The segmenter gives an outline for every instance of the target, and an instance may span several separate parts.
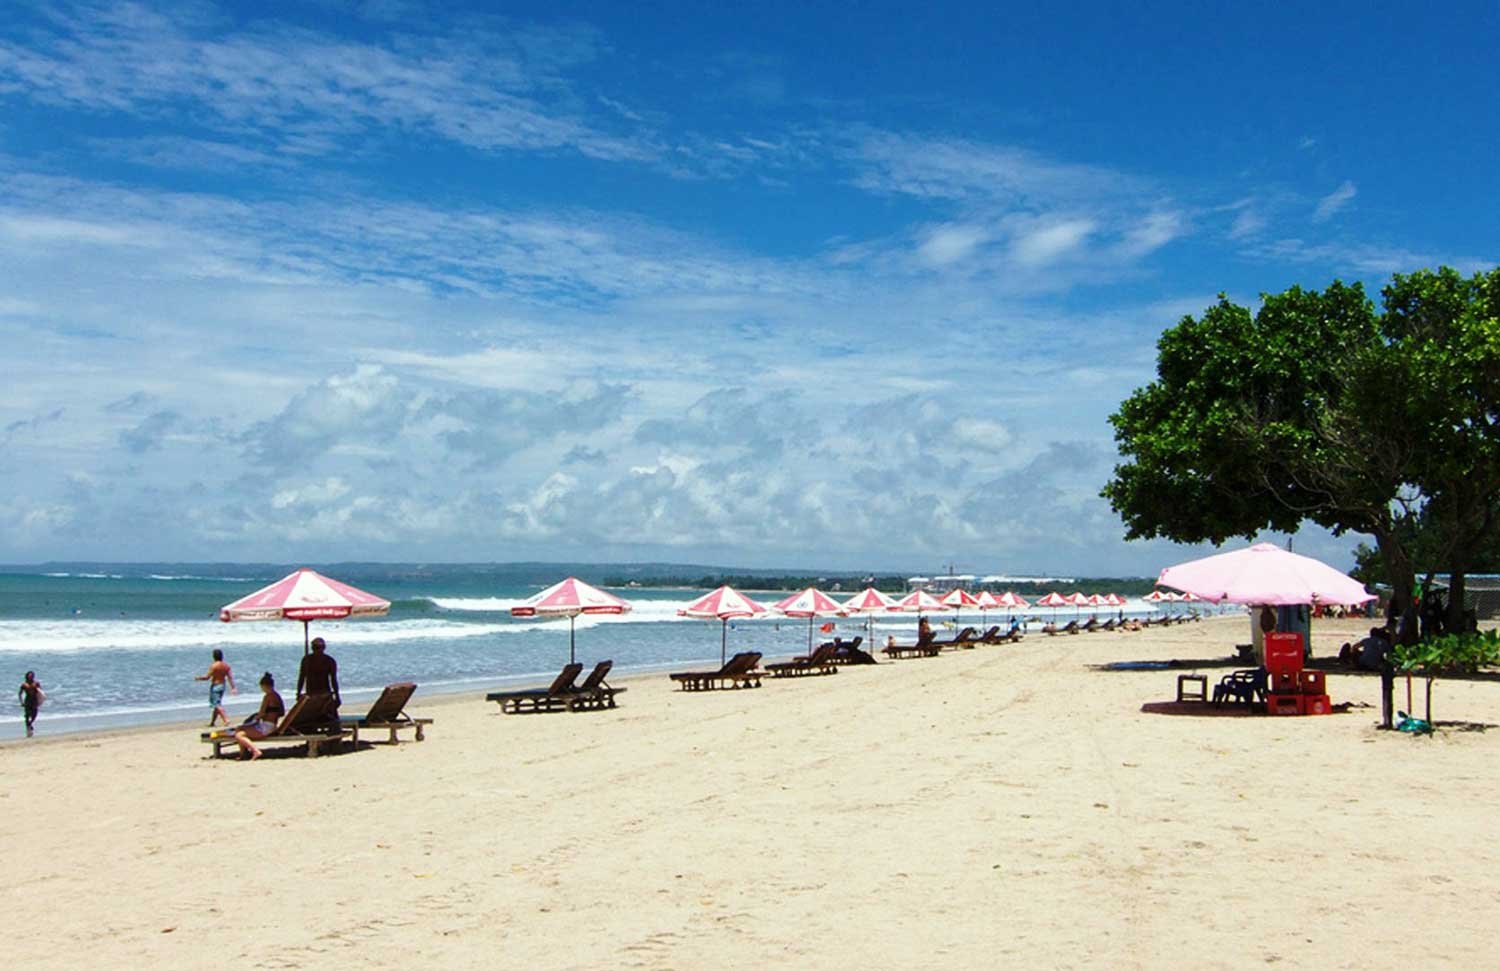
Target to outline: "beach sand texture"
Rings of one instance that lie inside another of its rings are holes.
[[[606,967],[684,968],[1103,967],[1497,967],[1491,933],[1500,920],[1500,852],[1494,840],[1500,731],[1451,730],[1429,740],[1376,731],[1377,707],[1317,718],[1189,717],[1142,713],[1141,704],[1173,698],[1177,671],[1098,672],[1089,665],[1129,659],[1224,658],[1249,632],[1243,617],[1145,631],[1050,637],[782,682],[751,691],[681,694],[662,676],[630,680],[617,711],[509,717],[473,696],[414,702],[413,709],[437,719],[426,741],[310,759],[272,754],[256,764],[209,760],[192,727],[16,742],[0,747],[0,834],[12,872],[0,892],[13,958],[27,967],[289,968]],[[1500,723],[1500,684],[1438,682],[1438,718]],[[1331,674],[1332,700],[1378,705],[1377,678]],[[1331,654],[1360,624],[1318,623],[1317,653]],[[1234,665],[1200,668],[1212,681]]]

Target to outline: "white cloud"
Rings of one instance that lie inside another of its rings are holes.
[[[1354,199],[1357,194],[1356,186],[1350,181],[1346,180],[1336,189],[1319,200],[1313,215],[1313,221],[1318,222],[1325,222],[1345,207]]]
[[[1079,250],[1096,228],[1096,224],[1090,219],[1064,219],[1056,221],[1042,221],[1016,234],[1012,240],[1010,249],[1011,257],[1024,266],[1034,268],[1053,263]]]
[[[988,240],[988,233],[979,227],[964,225],[945,225],[930,230],[919,245],[918,252],[920,259],[928,265],[936,267],[946,266],[965,259]]]

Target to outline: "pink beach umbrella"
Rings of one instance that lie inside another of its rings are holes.
[[[568,617],[570,624],[570,664],[576,660],[574,638],[576,617],[580,614],[599,615],[621,615],[633,609],[630,603],[570,576],[511,608],[510,613],[516,617]]]
[[[324,576],[308,568],[302,568],[280,580],[221,608],[219,619],[224,622],[288,620],[303,622],[304,628],[304,652],[308,651],[308,625],[311,620],[336,619],[385,615],[390,611],[390,602],[377,596]]]
[[[808,619],[808,647],[811,652],[812,638],[813,618],[821,616],[840,616],[844,615],[843,606],[812,586],[775,604],[773,609],[788,617]]]
[[[999,596],[996,601],[1007,610],[1008,619],[1013,610],[1017,610],[1024,609],[1030,605],[1026,599],[1015,593],[1007,591]]]
[[[1069,604],[1075,607],[1075,618],[1081,618],[1081,611],[1083,607],[1089,605],[1089,597],[1080,592],[1076,592],[1069,595],[1065,598]]]
[[[961,609],[978,607],[979,599],[962,588],[956,588],[941,599],[941,603],[955,611],[955,621],[959,617]]]
[[[895,600],[872,587],[868,588],[843,603],[842,608],[846,614],[864,614],[867,618],[867,638],[873,645],[873,619],[875,615],[889,612],[895,604]]]
[[[894,612],[915,612],[919,614],[931,612],[943,612],[949,608],[924,590],[919,589],[908,594],[899,600],[889,609]]]
[[[1270,543],[1260,543],[1249,547],[1188,562],[1164,569],[1157,582],[1216,603],[1287,605],[1328,603],[1346,605],[1365,603],[1375,598],[1359,582],[1318,560],[1290,552]]]
[[[678,611],[679,616],[721,620],[721,665],[727,658],[727,623],[729,619],[754,617],[767,613],[767,608],[738,592],[728,585],[724,585]]]
[[[976,605],[981,612],[981,625],[987,624],[987,614],[989,610],[993,609],[997,610],[1004,606],[996,596],[991,592],[987,590],[979,593],[976,599]]]
[[[1070,603],[1069,599],[1054,591],[1053,590],[1035,602],[1035,606],[1052,608],[1054,612],[1053,622],[1055,625],[1057,609],[1069,605]]]

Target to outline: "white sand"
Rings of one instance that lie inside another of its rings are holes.
[[[0,898],[12,961],[23,967],[290,968],[605,967],[990,968],[1015,960],[1037,967],[1497,967],[1491,933],[1500,920],[1500,854],[1494,842],[1500,731],[1446,731],[1428,740],[1375,731],[1376,707],[1322,718],[1184,717],[1142,713],[1141,704],[1173,697],[1176,671],[1098,672],[1088,665],[1123,659],[1224,657],[1249,628],[1240,618],[1142,632],[1047,637],[734,692],[681,695],[661,676],[631,682],[615,712],[510,717],[472,696],[412,706],[437,719],[426,741],[317,758],[269,757],[255,764],[210,760],[191,727],[10,743],[0,747],[0,840],[12,869]],[[1500,684],[1440,682],[1434,699],[1439,719],[1500,722]],[[1377,678],[1331,675],[1333,700],[1379,704]],[[1317,652],[1330,653],[1360,625],[1320,625]]]

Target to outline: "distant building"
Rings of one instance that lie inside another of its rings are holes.
[[[970,589],[975,585],[976,576],[967,574],[950,574],[941,576],[927,577],[908,577],[907,582],[907,592],[922,589],[937,596],[948,593],[955,589]]]

